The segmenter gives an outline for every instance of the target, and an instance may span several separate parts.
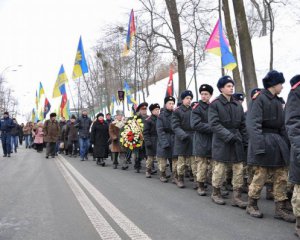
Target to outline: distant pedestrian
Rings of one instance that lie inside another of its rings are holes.
[[[8,112],[4,112],[3,117],[0,121],[1,138],[3,151],[3,157],[10,157],[11,149],[11,130],[14,126],[14,124],[12,120],[9,116],[9,114]]]
[[[58,140],[60,133],[60,129],[58,121],[56,119],[56,113],[51,113],[50,115],[50,119],[46,120],[44,126],[44,140],[46,143],[46,158],[49,158],[50,154],[54,159],[56,152],[56,144]]]
[[[83,110],[82,113],[81,117],[78,118],[75,126],[78,128],[79,132],[79,143],[80,155],[81,161],[88,160],[88,152],[90,145],[90,129],[92,122],[90,118],[89,119],[87,110]]]
[[[32,133],[34,137],[34,141],[36,148],[36,149],[38,153],[43,151],[43,142],[44,144],[43,138],[44,140],[43,124],[42,122],[38,122],[36,127],[34,132],[33,130]]]
[[[13,120],[14,125],[11,130],[11,153],[12,153],[14,149],[15,154],[17,152],[18,144],[20,132],[20,126],[18,124],[16,119],[15,118],[11,119]]]

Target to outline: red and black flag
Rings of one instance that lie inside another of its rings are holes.
[[[167,86],[166,95],[165,95],[166,97],[171,96],[173,96],[174,92],[173,77],[173,71],[172,67],[170,67],[169,78],[168,84]]]

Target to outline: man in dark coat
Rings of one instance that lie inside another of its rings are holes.
[[[14,124],[12,120],[9,116],[9,114],[8,112],[4,112],[3,117],[0,121],[0,125],[1,137],[3,152],[3,157],[10,157],[11,149],[11,130],[14,126]]]
[[[209,110],[209,122],[213,133],[212,146],[212,158],[215,162],[213,171],[212,180],[213,191],[211,197],[213,202],[224,206],[225,202],[220,193],[220,189],[223,183],[226,167],[231,167],[233,172],[232,184],[233,188],[232,206],[236,206],[245,209],[248,203],[242,201],[241,197],[243,182],[243,161],[245,160],[244,143],[246,140],[246,130],[244,112],[240,103],[236,101],[232,98],[235,83],[230,76],[222,76],[216,85],[221,93],[210,105]]]
[[[50,115],[50,119],[46,120],[43,128],[44,136],[44,141],[46,144],[46,158],[47,158],[51,155],[53,159],[54,158],[56,153],[56,144],[59,138],[60,134],[60,129],[58,121],[56,119],[56,113],[51,113]]]
[[[72,157],[77,157],[78,145],[78,130],[75,125],[76,119],[77,118],[73,115],[72,115],[69,123],[67,124],[66,129],[66,134],[65,134],[67,138],[67,144],[68,152],[71,156]]]
[[[192,141],[194,132],[190,125],[191,107],[190,107],[193,96],[192,92],[188,90],[184,90],[181,94],[182,105],[175,109],[172,116],[172,128],[175,134],[174,155],[178,156],[177,169],[178,178],[177,185],[180,189],[185,187],[184,182],[184,175],[185,167],[190,160],[194,165],[194,158],[192,158],[192,153],[193,143]]]
[[[135,168],[137,173],[139,173],[141,168],[141,161],[145,158],[146,154],[145,149],[145,145],[143,142],[143,145],[139,148],[134,150],[133,152],[135,164],[134,163],[134,168]],[[148,118],[147,112],[148,104],[147,102],[142,102],[144,103],[139,104],[136,110],[136,115],[140,118],[142,119],[143,124],[145,124],[145,120]]]
[[[93,153],[93,157],[97,160],[97,164],[104,166],[105,166],[104,158],[108,158],[108,148],[109,132],[109,128],[108,124],[104,121],[104,113],[100,113],[96,115],[96,120],[93,124],[91,131],[91,137],[90,141],[94,146]]]
[[[201,96],[201,100],[194,106],[191,115],[191,126],[195,131],[193,141],[193,156],[195,156],[195,160],[197,165],[197,173],[195,177],[198,186],[197,191],[200,196],[205,196],[206,194],[204,183],[206,182],[208,165],[211,160],[212,131],[210,126],[208,122],[208,111],[210,102],[209,102],[212,96],[213,92],[213,87],[207,84],[202,84],[199,89],[199,92]]]
[[[160,112],[160,107],[158,103],[154,103],[156,104],[151,104],[149,107],[151,114],[145,121],[143,133],[144,139],[145,148],[147,157],[146,164],[146,178],[151,178],[152,169],[152,165],[155,157],[156,157],[156,151],[157,137],[156,124],[157,118]]]
[[[295,217],[286,211],[285,207],[287,198],[286,194],[287,178],[287,164],[289,157],[289,149],[284,124],[284,113],[281,102],[278,96],[282,90],[282,85],[285,81],[283,74],[273,70],[266,75],[263,80],[264,89],[253,99],[251,108],[247,114],[247,128],[249,135],[248,156],[247,161],[249,165],[253,166],[254,172],[253,180],[250,185],[248,194],[249,198],[249,202],[247,208],[247,213],[254,217],[262,218],[263,214],[258,210],[257,201],[260,197],[261,191],[267,179],[268,174],[273,175],[274,183],[275,214],[275,218],[282,219],[289,222],[295,222]]]
[[[295,234],[300,238],[300,113],[299,109],[300,103],[300,75],[296,75],[291,79],[290,83],[292,88],[288,96],[285,112],[285,120],[286,128],[291,145],[290,163],[289,172],[289,181],[294,184],[294,188],[292,200],[293,212],[296,218]]]
[[[92,123],[91,119],[88,117],[88,113],[87,110],[83,110],[82,112],[82,116],[77,119],[76,124],[77,127],[79,131],[79,145],[81,161],[84,161],[84,159],[88,160],[88,152],[90,144],[90,127]]]
[[[175,98],[171,96],[164,98],[165,107],[161,110],[156,122],[156,129],[158,138],[157,145],[157,158],[159,166],[160,174],[160,178],[161,182],[167,182],[166,172],[167,158],[169,161],[171,166],[172,172],[172,179],[173,183],[177,183],[177,157],[173,156],[174,140],[174,133],[171,125],[173,109],[175,104]]]

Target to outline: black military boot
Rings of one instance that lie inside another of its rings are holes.
[[[206,194],[205,187],[203,182],[197,182],[198,186],[197,191],[198,195],[202,196],[206,196]]]
[[[285,202],[284,209],[290,212],[293,212],[293,208],[291,202],[291,201],[292,200],[289,199],[285,200]]]
[[[184,188],[185,187],[184,182],[184,176],[183,175],[179,175],[178,178],[177,184],[178,188]]]
[[[225,202],[221,195],[221,193],[220,188],[213,187],[213,191],[211,197],[212,201],[217,204],[221,205],[225,205]]]
[[[263,215],[260,211],[257,205],[257,199],[254,199],[249,197],[248,200],[248,205],[246,209],[246,212],[251,215],[250,216],[258,218],[262,218],[263,216]]]
[[[167,176],[166,178],[166,173],[165,172],[161,172],[160,179],[160,181],[164,183],[168,181]]]
[[[285,201],[277,201],[279,202],[275,202],[275,214],[274,218],[283,220],[287,222],[295,223],[296,221],[296,220],[295,216],[287,211],[285,211],[284,207],[285,205]]]
[[[274,200],[273,189],[273,185],[271,182],[270,184],[266,184],[266,200]]]
[[[234,206],[244,209],[246,209],[246,208],[248,204],[247,202],[242,201],[241,196],[242,196],[241,192],[242,194],[242,189],[235,189],[237,190],[233,190],[232,202],[231,205]]]
[[[188,166],[185,166],[185,173],[184,177],[187,178],[189,178],[190,177],[189,172],[190,174]]]
[[[295,234],[299,239],[300,237],[300,217],[297,217],[296,220],[295,230]]]

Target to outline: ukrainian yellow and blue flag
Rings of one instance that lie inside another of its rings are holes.
[[[131,88],[130,87],[126,81],[124,81],[124,89],[127,100],[127,104],[137,104],[137,102],[133,97],[131,92]]]
[[[45,92],[41,82],[40,81],[39,90],[39,100],[44,93],[45,95]]]
[[[56,82],[55,81],[55,85],[53,91],[53,95],[52,97],[54,98],[62,96],[62,93],[60,91],[60,87],[66,83],[67,81],[68,83],[68,79],[64,69],[63,65],[61,65]]]
[[[84,50],[82,42],[81,35],[80,37],[78,47],[76,54],[75,60],[72,77],[74,80],[84,75],[82,74],[88,73],[88,68],[85,57]]]

